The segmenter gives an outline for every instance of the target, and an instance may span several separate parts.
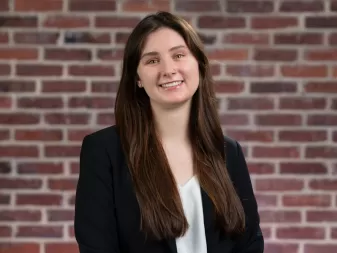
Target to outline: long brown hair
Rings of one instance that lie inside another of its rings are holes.
[[[203,50],[202,42],[195,31],[184,19],[166,12],[159,12],[144,18],[134,29],[130,35],[125,47],[121,79],[117,94],[115,106],[115,114],[116,124],[133,182],[134,188],[141,212],[141,229],[148,235],[158,239],[181,237],[188,230],[188,223],[185,217],[176,182],[170,169],[164,150],[157,136],[149,99],[145,91],[137,86],[137,68],[145,41],[148,35],[160,28],[165,27],[175,30],[183,37],[188,47],[199,63],[200,83],[198,88],[192,99],[192,107],[190,115],[189,127],[190,139],[193,146],[195,171],[201,185],[212,201],[215,207],[215,217],[220,227],[224,232],[234,235],[243,231],[245,226],[245,217],[242,205],[236,193],[226,168],[225,146],[223,134],[217,112],[217,104],[208,60]]]

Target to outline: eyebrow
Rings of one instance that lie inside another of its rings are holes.
[[[141,56],[141,59],[145,57],[146,56],[151,56],[158,55],[158,52],[154,51],[149,52],[145,53]],[[186,48],[186,46],[182,45],[177,45],[179,46],[175,46],[169,49],[169,51],[171,51],[181,48]]]

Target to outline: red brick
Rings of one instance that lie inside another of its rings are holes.
[[[326,93],[337,93],[337,82],[335,81],[310,81],[306,84],[305,85],[305,92]]]
[[[298,55],[296,50],[286,49],[257,49],[255,50],[254,51],[254,60],[259,61],[269,61],[278,62],[276,61],[284,62],[293,61],[297,60]]]
[[[226,129],[226,134],[239,141],[245,141],[264,142],[272,142],[274,138],[272,137],[274,136],[273,131],[263,130],[234,130]]]
[[[6,174],[10,173],[12,169],[11,170],[11,165],[7,162],[0,162],[0,174]],[[1,177],[0,180],[2,179]]]
[[[292,223],[301,221],[301,213],[298,211],[287,211],[269,210],[261,210],[260,213],[260,218],[262,223],[276,223],[274,224],[281,223],[285,223],[292,222]]]
[[[168,0],[158,0],[154,1],[142,0],[124,0],[122,3],[122,11],[131,12],[156,12],[159,10],[165,11],[169,11],[170,9],[170,3],[172,3]]]
[[[97,115],[97,119],[96,123],[100,125],[111,125],[115,124],[115,117],[113,113],[100,113]]]
[[[75,190],[77,185],[77,179],[49,179],[48,182],[48,188],[52,190],[60,190],[64,191],[71,190]]]
[[[73,253],[77,253],[78,251],[78,245],[75,243],[46,243],[45,246],[45,253],[58,253],[62,252]]]
[[[79,166],[79,162],[73,162],[75,163],[71,163],[70,168],[71,175],[72,174],[78,174],[80,169]]]
[[[74,217],[74,210],[48,210],[47,213],[48,221],[55,222],[61,221],[63,222],[68,221],[72,222]]]
[[[199,28],[218,29],[224,29],[228,28],[233,29],[245,28],[246,26],[246,19],[241,17],[227,17],[221,16],[214,15],[210,16],[203,16],[199,17],[197,21],[197,25]]]
[[[0,108],[4,109],[8,109],[12,107],[13,102],[12,97],[2,96],[0,96]]]
[[[317,210],[315,211],[307,211],[306,214],[306,221],[311,222],[336,222],[337,220],[337,213],[334,209],[334,211],[322,210]]]
[[[331,237],[333,239],[337,239],[337,227],[333,228],[331,228],[330,238]]]
[[[101,28],[133,28],[139,23],[140,19],[135,17],[125,17],[121,16],[117,17],[99,16],[95,18],[95,26]]]
[[[257,191],[295,191],[302,190],[304,186],[304,184],[303,180],[295,179],[291,179],[279,178],[277,179],[256,179],[255,184],[256,182],[255,186]]]
[[[264,194],[259,192],[255,194],[256,199],[258,203],[258,205],[261,209],[265,207],[273,207],[277,206],[277,197],[276,195]]]
[[[2,0],[0,3],[0,11],[3,12],[8,11],[9,9],[9,0]]]
[[[181,11],[184,12],[203,12],[201,13],[218,11],[222,8],[221,7],[219,1],[213,0],[207,0],[209,1],[201,0],[190,0],[188,1],[177,1],[175,4],[175,10],[179,12]]]
[[[116,9],[116,1],[114,0],[97,0],[93,1],[89,0],[70,0],[69,3],[68,7],[70,11],[87,11],[91,12],[104,11],[115,11]]]
[[[239,93],[243,92],[244,88],[244,83],[239,81],[228,81],[218,80],[220,81],[216,81],[215,84],[214,88],[217,93]]]
[[[62,174],[63,172],[63,168],[62,163],[55,163],[49,162],[51,163],[45,162],[29,162],[31,163],[26,162],[24,163],[19,163],[18,166],[17,170],[19,174]]]
[[[274,2],[269,0],[262,0],[258,1],[258,4],[256,1],[238,0],[228,0],[230,1],[226,1],[225,7],[225,11],[231,13],[269,13],[274,11]]]
[[[101,60],[119,60],[123,60],[124,52],[124,50],[122,49],[118,49],[118,48],[116,49],[102,49],[97,51],[97,58]]]
[[[321,190],[332,191],[337,190],[337,180],[331,179],[314,179],[309,182],[309,187],[312,189],[317,190]]]
[[[92,51],[87,49],[51,49],[49,48],[44,50],[44,58],[45,60],[56,61],[91,61],[92,59]]]
[[[0,225],[0,238],[9,237],[13,236],[12,235],[12,228],[8,226],[4,226]]]
[[[316,49],[314,50],[307,50],[304,52],[305,58],[306,60],[313,61],[336,61],[337,59],[337,50],[333,49],[329,49],[321,50]]]
[[[286,77],[301,78],[321,77],[326,77],[328,74],[328,69],[326,65],[318,65],[314,66],[310,65],[300,65],[302,66],[296,65],[292,66],[288,65],[289,66],[281,66],[281,72],[282,76]]]
[[[240,61],[247,60],[249,52],[248,49],[218,49],[214,50],[209,50],[208,49],[207,54],[210,60],[234,60]]]
[[[330,45],[337,45],[337,33],[332,33],[328,35],[328,41]]]
[[[91,92],[98,93],[105,93],[117,92],[118,84],[119,86],[118,82],[114,81],[92,81],[91,84]]]
[[[227,64],[226,71],[227,74],[231,76],[248,77],[270,77],[274,76],[275,72],[275,70],[274,66],[251,65],[246,65],[248,64],[241,65]]]
[[[27,11],[31,12],[32,11],[40,11],[38,12],[45,11],[61,11],[63,7],[63,0],[33,0],[28,2],[24,0],[16,0],[14,8],[15,8],[15,11],[21,11],[19,12]]]
[[[64,38],[64,43],[67,44],[86,44],[90,45],[97,44],[110,44],[112,40],[111,38],[111,34],[110,33],[102,32],[104,33],[92,32],[76,32],[76,35],[74,39],[73,40],[69,40],[66,33],[66,35]]]
[[[214,77],[216,77],[220,75],[221,73],[221,69],[222,65],[221,67],[220,63],[211,63],[210,66],[211,75]]]
[[[8,205],[10,204],[11,196],[7,194],[1,194],[0,192],[0,205]]]
[[[49,146],[45,146],[44,152],[46,157],[78,157],[80,153],[80,146],[66,145],[68,146],[61,146],[59,145],[55,146],[47,145]]]
[[[228,98],[227,101],[227,106],[228,110],[269,110],[274,108],[274,102],[272,99],[264,98],[257,98],[245,97],[242,97],[238,98]]]
[[[21,16],[23,15],[17,16],[11,15],[11,16],[4,17],[6,16],[0,17],[0,24],[1,24],[3,28],[32,28],[37,27],[38,23],[38,20],[36,16]]]
[[[60,141],[63,139],[63,135],[62,130],[46,130],[41,129],[37,130],[16,130],[15,133],[15,140],[24,141]]]
[[[0,157],[14,157],[37,158],[39,155],[38,147],[36,146],[22,146],[15,144],[11,145],[6,145],[0,146]]]
[[[253,157],[258,158],[299,158],[299,149],[295,147],[288,147],[290,146],[283,147],[279,147],[259,146],[255,146],[252,151]]]
[[[329,15],[322,16],[318,16],[314,15],[316,16],[310,16],[306,17],[305,22],[305,27],[308,28],[337,28],[337,17],[335,16],[327,16]]]
[[[40,253],[40,245],[36,243],[32,243],[26,242],[28,243],[6,243],[0,242],[0,249],[1,253],[21,253],[25,252],[34,253]]]
[[[292,227],[290,228],[277,228],[276,233],[277,238],[284,239],[306,239],[315,240],[324,239],[325,237],[325,228],[305,227]]]
[[[265,251],[265,252],[280,253],[298,253],[299,245],[294,243],[276,243],[266,242],[264,247]]]
[[[0,80],[0,91],[5,92],[18,92],[22,93],[29,92],[34,92],[35,90],[35,85],[34,81],[30,81],[20,80],[10,79],[12,80]],[[0,67],[0,72],[1,70],[1,65]]]
[[[226,33],[223,38],[222,41],[224,44],[232,44],[251,45],[268,45],[270,42],[270,38],[268,34],[250,33],[252,34],[246,33]]]
[[[20,238],[21,237],[30,238],[34,237],[35,238],[61,238],[63,235],[63,227],[61,226],[18,226],[16,234],[16,237]]]
[[[42,185],[42,181],[39,179],[24,179],[0,178],[0,188],[3,189],[40,189]]]
[[[220,115],[220,120],[222,125],[227,126],[244,126],[249,124],[249,120],[248,115],[244,114],[239,114],[228,113]]]
[[[19,108],[24,108],[45,109],[59,108],[63,108],[63,102],[62,98],[51,97],[47,98],[39,97],[41,98],[28,97],[18,98],[17,104]]]
[[[88,124],[90,115],[86,113],[49,113],[44,115],[44,120],[47,124],[58,125],[70,125],[68,124],[75,125],[81,125]],[[0,118],[1,120],[1,116]]]
[[[11,72],[11,66],[7,64],[0,64],[0,76],[9,76]]]
[[[82,28],[87,27],[90,25],[90,21],[88,17],[84,16],[74,16],[56,15],[48,15],[43,21],[43,25],[44,27],[55,28]]]
[[[337,115],[333,114],[312,114],[307,116],[307,124],[313,126],[336,126],[337,124]]]
[[[10,134],[9,129],[5,130],[0,130],[0,141],[3,140],[9,140],[10,136]]]
[[[80,81],[72,80],[68,79],[70,80],[47,80],[42,82],[42,92],[51,93],[64,93],[62,92],[73,93],[84,92],[86,89],[86,81]]]
[[[115,71],[114,67],[110,66],[96,65],[70,65],[68,69],[68,71],[69,75],[76,76],[113,76],[115,75]]]
[[[17,124],[22,125],[26,125],[35,124],[39,123],[40,119],[38,115],[37,114],[25,113],[0,113],[0,124],[9,125]]]
[[[282,141],[291,142],[319,142],[327,140],[327,133],[326,131],[314,130],[283,130],[279,132],[279,139],[282,143]]]
[[[309,244],[304,245],[304,252],[307,253],[318,253],[316,252],[323,253],[327,253],[336,252],[337,250],[337,244],[327,244],[325,243],[324,245],[320,244],[316,244],[318,245],[307,243]]]
[[[298,27],[299,23],[298,24],[298,19],[294,17],[252,17],[251,24],[251,28],[256,29],[276,29],[293,28]]]
[[[113,108],[114,106],[114,101],[115,99],[111,97],[71,97],[68,102],[68,107],[71,108]]]
[[[130,33],[128,32],[116,32],[115,35],[115,43],[118,44],[124,44],[122,45],[126,44],[127,41],[130,35]]]
[[[15,32],[13,35],[13,39],[16,44],[22,44],[37,45],[56,44],[58,39],[60,36],[60,32],[50,32],[45,31],[41,32]]]
[[[306,147],[305,153],[305,157],[308,158],[318,158],[335,159],[337,156],[337,147],[333,146],[309,146],[311,147]]]
[[[35,222],[41,221],[42,217],[41,211],[35,210],[23,210],[19,209],[13,210],[8,210],[2,209],[0,212],[0,221],[21,221],[28,222],[26,221]]]
[[[63,71],[63,67],[60,65],[51,65],[31,64],[19,64],[17,65],[16,66],[16,72],[18,76],[31,76],[29,77],[36,76],[61,76]]]
[[[62,196],[58,194],[39,194],[35,193],[37,194],[17,194],[16,203],[16,205],[29,205],[44,206],[48,206],[57,205],[57,206],[61,205],[62,201]]]
[[[269,82],[271,81],[265,82],[256,82],[252,81],[250,85],[250,92],[253,93],[293,93],[297,91],[297,84],[293,82]]]
[[[319,45],[323,43],[323,34],[321,33],[305,33],[301,32],[299,33],[279,33],[274,35],[274,40],[275,44],[286,45]]]
[[[266,163],[253,163],[249,162],[248,164],[249,172],[252,174],[273,174],[275,173],[275,169],[273,165]]]
[[[261,115],[257,114],[255,118],[255,122],[257,125],[266,126],[297,126],[302,124],[302,117],[301,115],[293,114],[265,114]]]
[[[9,36],[8,32],[0,32],[0,43],[4,43],[5,44],[9,42]],[[1,8],[1,2],[0,4],[0,10]]]
[[[281,3],[280,8],[279,10],[282,12],[315,12],[324,11],[324,0],[312,0],[308,2],[296,0],[286,0]]]
[[[324,109],[325,109],[327,104],[327,100],[325,98],[305,97],[286,97],[288,98],[283,97],[285,98],[280,98],[280,102],[279,103],[280,109],[286,109],[305,110]]]
[[[215,34],[210,34],[200,33],[199,31],[198,36],[199,36],[201,40],[204,45],[214,45],[217,39],[217,35]]]
[[[328,207],[332,204],[331,200],[331,196],[327,195],[323,195],[303,194],[298,194],[296,195],[286,195],[282,196],[282,204],[283,206],[292,207]]]

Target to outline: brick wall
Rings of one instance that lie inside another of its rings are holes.
[[[140,1],[84,0],[0,0],[0,135],[0,253],[77,253],[72,227],[74,196],[78,170],[78,158],[81,141],[84,135],[113,123],[113,107],[116,88],[120,74],[120,62],[125,41],[130,30],[147,12],[161,9],[173,11],[186,17],[197,29],[206,44],[217,86],[222,123],[226,132],[241,142],[244,147],[259,205],[266,244],[266,253],[326,253],[337,252],[337,110],[337,34],[337,0],[301,0],[200,1],[183,0],[172,2],[165,0]]]

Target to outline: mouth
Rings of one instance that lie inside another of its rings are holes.
[[[181,81],[175,81],[162,84],[159,85],[160,87],[165,88],[170,88],[177,87],[183,83],[183,80],[179,80]]]

